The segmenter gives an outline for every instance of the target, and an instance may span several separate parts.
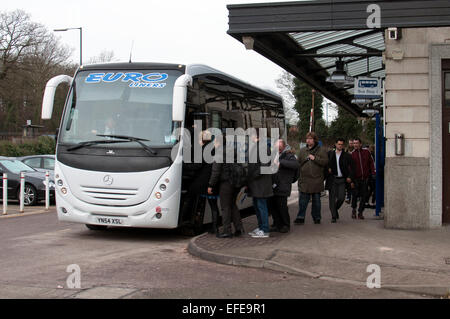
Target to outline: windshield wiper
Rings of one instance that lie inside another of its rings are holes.
[[[93,141],[89,141],[81,142],[74,146],[67,149],[67,151],[71,151],[82,148],[83,147],[99,144],[108,144],[119,143],[123,143],[123,141],[121,140],[95,140]]]
[[[121,135],[103,135],[97,134],[97,136],[102,137],[106,137],[120,139],[126,140],[130,142],[136,142],[142,146],[146,152],[151,153],[149,154],[155,155],[158,153],[150,147],[143,143],[142,141],[149,141],[149,140],[141,138],[134,137]]]

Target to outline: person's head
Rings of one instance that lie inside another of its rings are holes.
[[[109,117],[106,121],[106,127],[110,128],[114,128],[115,126],[115,120],[111,117]]]
[[[353,139],[349,139],[348,143],[349,147],[349,149],[353,149],[354,147],[354,140]]]
[[[286,149],[286,143],[283,139],[279,139],[277,142],[276,148],[277,146],[280,154]]]
[[[335,147],[336,145],[336,150],[338,151],[342,151],[344,147],[345,142],[343,138],[337,138],[336,140]]]
[[[250,137],[251,141],[255,143],[258,142],[259,142],[260,136],[260,132],[258,128],[253,128],[255,129],[251,130]]]
[[[362,145],[362,142],[360,138],[355,138],[353,141],[353,145],[356,150],[357,150],[361,149]]]
[[[204,130],[199,133],[198,143],[201,145],[204,145],[208,143],[212,140],[212,136],[210,132],[208,130]]]
[[[311,148],[317,144],[318,144],[318,139],[317,135],[313,132],[310,132],[306,134],[306,142],[307,146]]]

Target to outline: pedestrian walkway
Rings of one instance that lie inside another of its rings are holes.
[[[450,291],[450,226],[445,226],[435,230],[399,230],[385,229],[383,219],[375,218],[373,209],[366,209],[364,213],[366,220],[356,220],[351,218],[351,208],[349,204],[344,203],[337,225],[331,223],[331,215],[328,208],[328,197],[322,197],[322,223],[318,225],[313,224],[309,204],[305,225],[291,225],[291,232],[287,234],[271,233],[271,237],[266,239],[255,239],[247,235],[230,239],[219,239],[210,234],[203,234],[191,240],[188,251],[194,255],[207,260],[225,264],[270,269],[327,280],[348,282],[358,286],[366,287],[367,279],[372,273],[367,272],[367,266],[374,264],[381,268],[381,286],[384,288],[442,296],[448,295]],[[250,216],[243,221],[246,233],[257,227],[256,216]],[[290,214],[293,221],[296,216],[299,204],[291,200]]]
[[[25,206],[24,208],[24,212],[20,214],[20,207],[19,205],[11,204],[8,203],[7,211],[7,215],[3,215],[3,207],[0,200],[0,219],[5,218],[33,215],[44,213],[51,211],[53,211],[54,213],[55,207],[50,205],[49,210],[45,210],[45,205],[31,206]]]

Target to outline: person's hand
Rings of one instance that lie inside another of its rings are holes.
[[[350,183],[348,184],[352,183],[352,180],[350,178],[348,178],[346,179],[347,183]]]
[[[212,195],[213,193],[213,191],[212,187],[208,187],[208,190],[207,191],[209,195]]]
[[[308,156],[309,159],[314,161],[315,160],[315,156],[311,154]]]
[[[354,189],[355,187],[355,185],[352,181],[351,186],[351,188]]]
[[[332,171],[330,167],[328,170],[331,175]]]

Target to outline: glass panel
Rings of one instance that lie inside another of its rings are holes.
[[[34,169],[21,162],[17,160],[2,160],[1,162],[0,160],[0,164],[4,167],[10,172],[16,174],[18,174],[23,171],[24,172],[31,172],[35,171]]]
[[[212,115],[212,127],[217,128],[221,128],[221,117],[220,113],[216,112],[215,111]]]
[[[445,91],[445,105],[446,107],[450,107],[450,91]]]
[[[450,72],[446,72],[445,75],[445,88],[446,90],[450,90]]]
[[[112,70],[99,72],[93,71],[84,71],[77,74],[74,83],[65,114],[60,142],[74,144],[87,141],[105,139],[96,135],[123,135],[146,139],[145,144],[152,146],[172,146],[172,105],[173,89],[175,81],[182,73],[177,70],[162,70],[154,71],[144,70],[116,71]],[[136,147],[135,143],[115,144],[115,147]]]
[[[22,161],[29,166],[36,168],[40,168],[41,166],[41,158],[31,158],[33,159],[29,159]]]
[[[54,170],[55,160],[51,158],[44,158],[44,169]]]

